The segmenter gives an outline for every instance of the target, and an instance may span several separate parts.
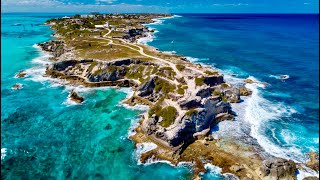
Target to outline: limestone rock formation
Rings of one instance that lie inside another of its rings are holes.
[[[240,102],[240,92],[238,88],[231,88],[225,91],[224,92],[224,96],[228,101],[228,102],[232,103],[236,103]]]
[[[42,48],[42,50],[50,52],[52,52],[52,53],[54,57],[58,57],[62,55],[62,54],[66,52],[66,50],[64,48],[64,42],[59,40],[53,40],[46,42],[37,44]]]
[[[186,114],[179,119],[176,119],[174,123],[170,127],[164,128],[159,124],[160,118],[154,115],[148,119],[144,121],[142,128],[149,135],[153,135],[158,138],[168,143],[169,147],[175,148],[190,142],[194,140],[199,136],[205,136],[209,132],[210,128],[218,122],[215,118],[218,114],[225,113],[231,113],[231,107],[229,103],[221,101],[221,98],[217,97],[210,97],[201,102],[194,100],[188,101],[190,106],[194,107],[198,107],[195,113],[190,114]],[[195,106],[194,102],[199,103]],[[185,103],[181,105],[184,107]]]
[[[209,88],[204,88],[199,90],[196,94],[196,96],[200,96],[202,98],[206,98],[212,95],[212,93],[214,89],[213,87],[207,87]]]
[[[11,88],[15,90],[21,89],[23,85],[18,83],[16,84]]]
[[[252,94],[252,91],[244,87],[240,87],[239,89],[240,93],[240,96],[248,96]]]
[[[82,103],[84,100],[84,98],[80,96],[73,90],[70,92],[70,99],[77,103]]]
[[[260,169],[262,178],[268,180],[295,180],[296,178],[296,173],[295,175],[296,168],[296,164],[291,160],[287,160],[280,158],[273,158],[275,159],[271,159],[263,161],[263,164]]]
[[[208,76],[204,78],[204,83],[210,86],[214,86],[219,84],[224,83],[223,76],[221,75],[216,75],[212,76]]]
[[[138,95],[141,96],[147,96],[151,94],[152,92],[153,94],[153,91],[156,85],[155,82],[157,78],[156,76],[149,79],[149,80],[140,86]]]
[[[319,180],[319,178],[314,176],[309,176],[302,179],[303,180]]]
[[[15,77],[19,78],[23,78],[28,74],[24,71],[19,71],[15,76]]]
[[[197,96],[193,97],[191,97],[189,98],[183,99],[178,102],[181,108],[186,110],[189,109],[195,108],[201,106],[201,97]]]
[[[309,159],[310,160],[306,162],[306,165],[310,168],[318,172],[319,172],[319,154],[314,152],[310,152],[309,154],[308,152]]]

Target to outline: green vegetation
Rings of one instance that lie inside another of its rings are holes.
[[[105,73],[104,72],[104,70],[102,69],[98,69],[100,70],[96,70],[93,74],[93,75],[97,75]]]
[[[173,80],[176,74],[171,67],[161,67],[156,74],[160,76],[166,77],[172,80]]]
[[[125,76],[129,79],[142,79],[143,73],[143,72],[145,68],[144,66],[134,65],[132,67],[131,65],[129,72],[128,70]]]
[[[200,78],[195,78],[195,84],[198,86],[202,86],[204,83],[204,78],[202,77]]]
[[[193,115],[198,113],[198,111],[194,109],[192,109],[188,111],[184,114],[191,117]]]
[[[220,91],[216,90],[214,90],[212,94],[215,96],[221,96],[222,94]]]
[[[180,84],[176,87],[178,87],[177,92],[179,94],[183,95],[185,92],[184,88],[185,90],[185,86],[182,86],[182,84]]]
[[[175,92],[173,91],[177,88],[176,87],[174,84],[170,84],[167,80],[165,80],[158,78],[160,79],[157,79],[155,83],[156,85],[154,90],[157,92],[161,92],[160,91],[164,93],[164,94],[168,94],[170,92]]]
[[[106,68],[108,72],[111,72],[119,70],[118,69],[118,67],[117,66],[111,65],[112,66],[107,66],[107,68]]]
[[[205,73],[209,75],[217,75],[220,74],[216,71],[213,72],[211,71],[206,70]]]
[[[91,72],[93,68],[97,65],[97,62],[95,61],[91,62],[88,63],[91,64],[88,69],[88,72]]]
[[[224,83],[220,85],[222,86],[221,87],[225,89],[230,87],[228,84]]]
[[[176,67],[179,71],[183,71],[185,68],[185,66],[183,65],[177,64]]]
[[[183,95],[185,93],[184,89],[180,88],[178,88],[177,91],[178,94]]]
[[[164,119],[159,123],[164,127],[168,127],[172,124],[173,124],[177,114],[177,110],[173,107],[171,106],[167,106],[169,107],[164,108],[159,112],[158,116],[160,116]]]
[[[156,74],[154,73],[158,72],[158,66],[154,66],[152,70],[151,74]]]
[[[157,114],[155,115],[159,114],[159,113],[161,110],[162,109],[161,106],[160,106],[163,101],[164,101],[165,97],[163,95],[156,103],[155,105],[150,108],[148,114],[150,118],[153,114]]]
[[[222,97],[222,101],[225,102],[227,102],[228,101],[226,97]]]
[[[144,83],[150,79],[150,76],[148,76],[148,77],[144,79],[143,77],[139,78],[139,81],[142,83]]]

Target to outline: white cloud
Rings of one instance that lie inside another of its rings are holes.
[[[152,6],[137,4],[131,4],[119,3],[117,4],[107,3],[111,1],[104,0],[105,4],[94,4],[72,3],[63,3],[56,0],[20,0],[22,1],[16,0],[0,0],[3,6],[4,1],[8,1],[4,6],[0,7],[3,12],[43,12],[45,7],[46,12],[67,12],[74,13],[72,12],[85,13],[89,12],[112,13],[119,13],[123,12],[132,13],[140,13],[138,12],[145,13],[168,13],[170,10],[165,7],[156,6],[150,5]],[[113,3],[116,0],[112,0]]]
[[[95,0],[96,4],[106,3],[111,4],[117,1],[118,0]]]
[[[306,3],[302,3],[305,5],[309,5],[311,3],[304,2]]]
[[[1,4],[7,6],[38,6],[48,6],[63,5],[64,3],[60,1],[56,0],[1,0]]]
[[[235,3],[225,4],[215,3],[217,4],[213,4],[213,6],[246,6],[250,4],[244,3]]]

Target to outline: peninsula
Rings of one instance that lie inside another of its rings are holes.
[[[290,160],[275,157],[267,153],[257,144],[252,145],[233,139],[226,138],[222,139],[214,138],[210,133],[213,127],[223,120],[233,121],[236,114],[232,110],[230,103],[241,103],[241,96],[249,96],[252,92],[245,87],[245,83],[258,83],[251,80],[245,81],[243,86],[235,86],[225,81],[224,76],[214,69],[200,64],[194,64],[185,57],[180,55],[165,53],[153,47],[139,43],[140,39],[150,37],[154,31],[144,25],[152,23],[158,18],[171,18],[173,15],[163,14],[93,14],[89,15],[78,15],[48,20],[46,24],[51,26],[54,31],[55,39],[50,41],[38,44],[42,50],[52,53],[52,64],[48,65],[45,76],[62,79],[71,84],[92,87],[112,86],[117,87],[131,87],[135,94],[122,102],[132,106],[139,104],[148,106],[149,110],[141,115],[139,125],[135,130],[135,134],[130,137],[136,144],[137,149],[148,143],[152,143],[157,146],[145,152],[139,157],[142,163],[158,160],[164,160],[176,165],[183,161],[192,163],[194,175],[194,179],[199,179],[206,170],[205,164],[210,163],[221,168],[223,173],[227,176],[236,176],[242,179],[296,179],[296,168],[304,169],[304,167]],[[79,103],[83,102],[83,98],[73,90],[70,94],[71,99]],[[19,72],[20,76],[25,76],[24,72]]]

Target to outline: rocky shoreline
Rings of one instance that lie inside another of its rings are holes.
[[[150,110],[142,115],[136,130],[136,134],[130,137],[136,144],[150,142],[156,144],[156,148],[141,155],[140,160],[143,164],[148,160],[166,160],[175,165],[181,162],[193,162],[194,179],[201,179],[201,174],[206,171],[204,164],[210,163],[221,168],[223,173],[231,173],[242,179],[296,179],[297,165],[292,161],[272,156],[258,148],[254,148],[247,144],[228,139],[215,139],[210,134],[210,130],[221,121],[227,120],[232,121],[236,115],[232,110],[230,103],[241,103],[241,96],[250,96],[252,92],[244,86],[236,87],[226,82],[223,75],[210,68],[188,62],[184,57],[176,55],[167,55],[163,59],[163,54],[157,50],[150,54],[150,47],[131,43],[149,32],[146,27],[144,33],[132,36],[129,32],[130,40],[125,42],[117,37],[103,36],[113,46],[130,48],[153,60],[148,60],[130,57],[103,61],[99,59],[83,59],[76,54],[75,48],[67,42],[67,35],[58,34],[58,39],[38,44],[41,49],[52,54],[53,63],[47,67],[45,76],[67,80],[71,84],[92,87],[112,86],[119,87],[131,87],[135,93],[124,102],[132,106],[139,104],[148,105]],[[84,99],[73,91],[69,93],[71,99],[78,103],[82,103]],[[312,161],[310,167],[316,168],[317,158],[312,155]],[[259,83],[247,79],[244,83]],[[23,77],[27,75],[20,71],[19,76]],[[71,55],[74,59],[67,58],[67,54]],[[100,34],[91,38],[101,38]],[[145,55],[144,51],[149,52]]]

